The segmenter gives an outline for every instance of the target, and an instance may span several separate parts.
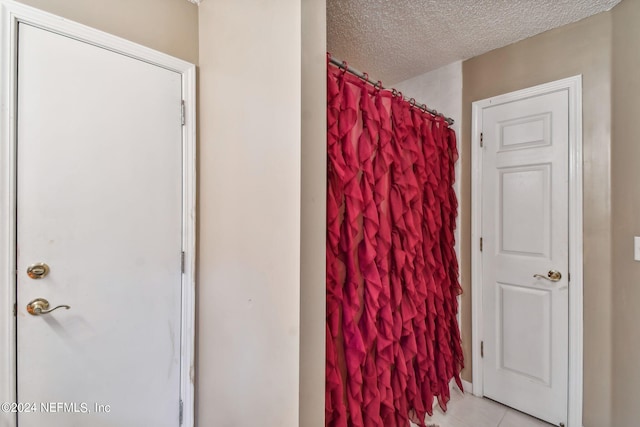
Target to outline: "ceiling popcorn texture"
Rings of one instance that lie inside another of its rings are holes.
[[[603,11],[609,10],[621,0],[392,0],[327,0],[327,50],[333,55],[359,70],[364,71],[387,86],[427,72],[456,61],[467,59],[560,26],[580,20]]]

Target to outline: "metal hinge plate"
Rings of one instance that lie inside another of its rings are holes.
[[[483,239],[481,236],[480,241],[480,250],[482,253],[483,249]]]
[[[483,359],[484,355],[484,344],[482,340],[481,343],[481,347],[480,345],[481,349],[480,347],[481,352],[481,356]]]
[[[184,100],[182,100],[181,103],[181,123],[184,127],[186,119],[185,104]]]
[[[183,423],[183,403],[182,398],[179,402],[179,425],[182,425]]]
[[[480,136],[480,147],[483,147],[483,134],[481,131]]]
[[[181,271],[184,275],[185,269],[185,253],[183,250],[181,253]]]

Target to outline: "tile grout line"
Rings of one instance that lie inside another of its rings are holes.
[[[500,426],[502,422],[506,416],[506,415],[509,410],[510,409],[505,408],[505,410],[503,414],[503,415],[500,420],[496,426],[496,427],[500,427]]]

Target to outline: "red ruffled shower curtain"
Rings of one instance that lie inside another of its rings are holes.
[[[449,399],[449,384],[452,377],[462,389],[459,373],[464,365],[457,321],[457,297],[461,292],[454,241],[457,201],[453,188],[455,163],[457,159],[456,136],[444,119],[427,114],[388,91],[381,91],[336,67],[328,66],[327,94],[328,146],[327,227],[326,426],[405,427],[411,421],[423,427],[426,414],[431,414],[434,396],[444,410]]]

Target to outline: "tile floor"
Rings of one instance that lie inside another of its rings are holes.
[[[436,405],[433,417],[427,417],[427,424],[434,423],[441,427],[551,427],[552,425],[544,422],[502,405],[488,399],[479,398],[467,393],[463,394],[457,387],[453,386],[451,392],[451,397],[446,414]]]

